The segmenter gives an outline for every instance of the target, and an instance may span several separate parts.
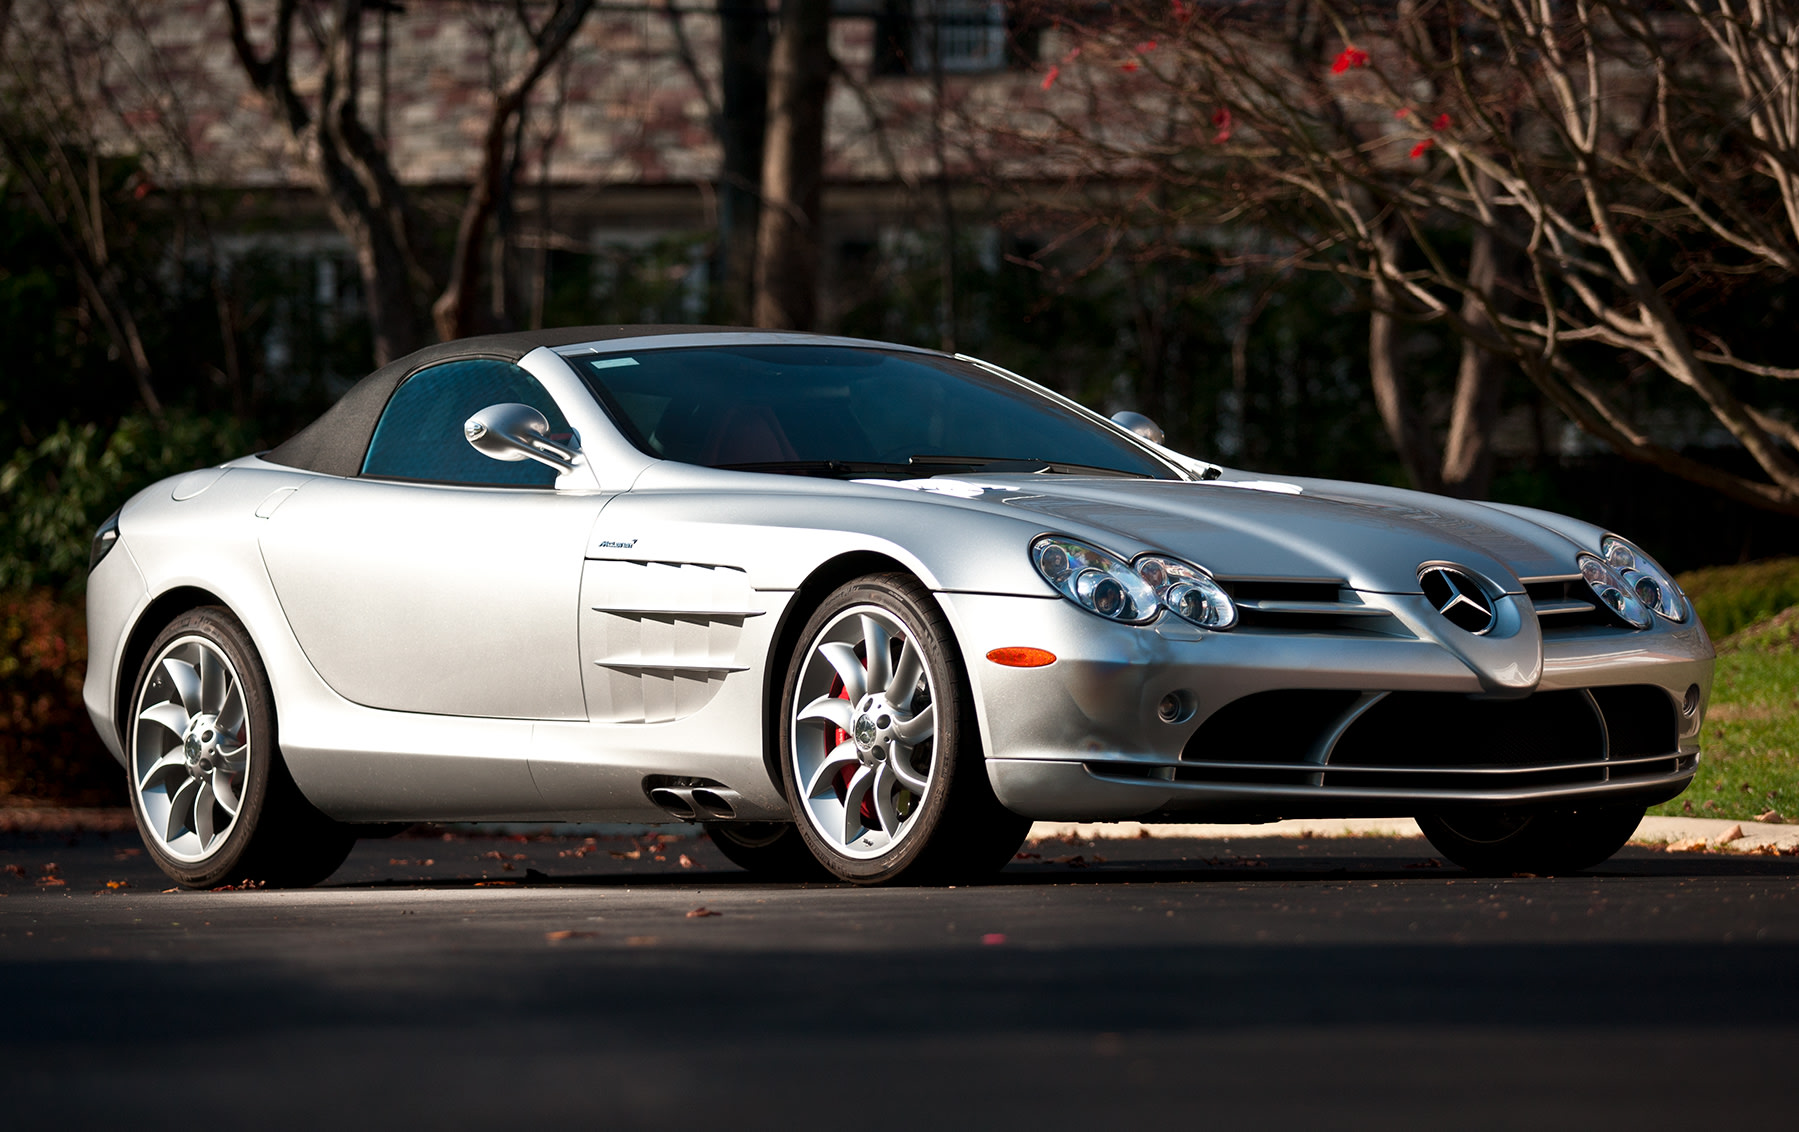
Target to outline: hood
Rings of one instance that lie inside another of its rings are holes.
[[[1418,593],[1418,566],[1435,561],[1455,563],[1481,574],[1507,592],[1522,593],[1521,578],[1573,574],[1578,543],[1524,516],[1480,504],[1396,489],[1318,480],[1264,481],[1230,478],[1199,482],[1029,476],[990,476],[963,480],[971,488],[984,488],[982,502],[1041,516],[1045,530],[1093,539],[1127,557],[1146,550],[1160,550],[1188,559],[1225,578],[1341,578],[1357,589],[1388,593]]]

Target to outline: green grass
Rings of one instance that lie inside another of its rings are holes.
[[[1693,785],[1681,797],[1652,808],[1651,813],[1747,820],[1773,809],[1787,822],[1799,821],[1799,558],[1693,571],[1680,578],[1717,643],[1719,655],[1711,699],[1700,742],[1704,755]]]
[[[1691,598],[1706,628],[1715,640],[1721,640],[1749,626],[1766,620],[1799,603],[1799,557],[1768,559],[1735,566],[1710,567],[1681,574],[1677,580]]]

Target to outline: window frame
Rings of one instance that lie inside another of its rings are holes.
[[[540,492],[562,490],[572,473],[558,472],[548,484],[480,483],[461,480],[414,477],[368,472],[367,466],[380,432],[381,424],[406,386],[422,375],[446,367],[481,361],[498,362],[509,366],[527,378],[551,403],[569,426],[575,442],[573,446],[579,448],[579,431],[571,421],[567,407],[538,375],[522,364],[524,359],[493,353],[471,353],[463,356],[430,362],[409,373],[397,383],[379,413],[359,470],[354,478],[387,483],[467,489]],[[497,465],[509,462],[494,460],[470,446],[470,450],[484,461]],[[547,466],[527,461],[552,471]]]

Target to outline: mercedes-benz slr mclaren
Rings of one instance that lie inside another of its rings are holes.
[[[975,876],[1010,860],[1034,819],[1236,822],[1336,815],[1415,816],[1441,853],[1471,870],[1543,872],[1591,867],[1621,847],[1648,805],[1676,796],[1694,775],[1714,652],[1686,597],[1662,568],[1621,535],[1558,514],[1357,484],[1253,476],[1170,452],[1146,419],[1108,419],[993,364],[904,346],[810,335],[681,327],[593,327],[467,339],[432,347],[378,370],[282,446],[161,482],[134,496],[96,535],[89,591],[88,711],[123,768],[148,852],[180,884],[316,883],[341,864],[359,831],[424,820],[702,822],[728,858],[769,875],[829,875],[855,882]]]

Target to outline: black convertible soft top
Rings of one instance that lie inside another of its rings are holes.
[[[695,325],[610,325],[560,328],[477,336],[429,346],[387,364],[358,382],[324,414],[282,444],[261,455],[264,461],[325,474],[348,477],[359,475],[379,417],[399,383],[419,370],[443,362],[474,358],[493,358],[514,362],[539,347],[558,348],[582,343],[652,336],[716,332],[743,332],[745,328]]]

